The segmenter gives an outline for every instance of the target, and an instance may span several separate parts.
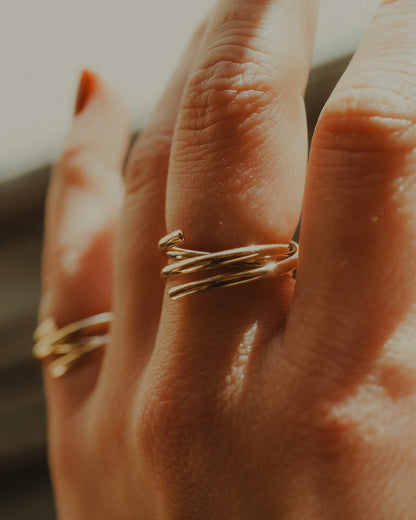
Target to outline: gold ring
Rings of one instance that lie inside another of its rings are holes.
[[[178,230],[163,237],[159,242],[159,248],[161,252],[165,253],[172,262],[162,269],[161,274],[166,277],[202,271],[211,269],[226,268],[225,272],[201,280],[185,283],[174,287],[169,290],[169,296],[174,300],[189,295],[211,289],[247,283],[273,273],[279,276],[291,272],[296,269],[298,257],[298,244],[292,240],[287,244],[256,245],[231,249],[212,253],[185,249],[181,246],[185,240],[182,231]]]
[[[159,249],[166,254],[172,262],[162,269],[162,276],[167,277],[226,267],[226,271],[204,279],[185,283],[169,289],[169,295],[173,300],[207,290],[247,283],[270,274],[281,275],[289,273],[296,269],[298,257],[298,244],[292,240],[287,244],[256,245],[225,250],[212,253],[187,249],[180,247],[185,240],[182,231],[178,230],[163,237],[159,242]],[[40,360],[55,356],[48,366],[49,373],[56,378],[60,377],[87,355],[109,343],[111,322],[113,316],[111,312],[105,312],[69,324],[59,329],[52,318],[47,318],[37,328],[34,334],[35,344],[33,348],[33,355]]]
[[[109,341],[109,333],[112,317],[112,312],[105,312],[69,324],[59,329],[52,318],[45,319],[37,328],[34,334],[35,344],[33,348],[33,354],[37,359],[42,360],[54,355],[54,360],[49,363],[48,368],[51,375],[56,378],[63,375],[80,360],[89,354],[106,345]]]

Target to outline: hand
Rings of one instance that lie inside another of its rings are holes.
[[[44,371],[49,414],[50,461],[59,515],[63,520],[104,519],[245,519],[362,520],[413,519],[416,506],[416,261],[416,2],[409,0],[383,1],[366,38],[325,107],[315,131],[303,198],[307,140],[303,95],[309,70],[318,6],[313,0],[222,0],[199,29],[149,123],[133,146],[122,179],[121,172],[129,140],[128,119],[115,95],[97,76],[83,74],[74,123],[64,152],[54,172],[48,200],[44,260],[44,294],[40,315],[54,317],[59,326],[112,308],[114,315],[111,344],[55,381]],[[296,287],[291,276],[269,277],[242,286],[209,291],[171,302],[159,273],[167,261],[157,250],[158,239],[179,227],[185,234],[187,247],[212,251],[245,245],[289,242],[304,204]]]

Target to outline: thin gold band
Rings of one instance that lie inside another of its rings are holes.
[[[265,276],[271,273],[278,275],[289,273],[296,269],[298,257],[298,244],[293,241],[283,244],[257,245],[232,249],[211,253],[185,249],[181,246],[185,240],[182,231],[178,230],[163,237],[159,242],[159,248],[173,263],[168,264],[161,272],[162,276],[173,276],[212,269],[227,268],[228,271],[197,281],[185,283],[174,287],[169,290],[169,296],[174,300],[185,296],[212,289],[247,283]]]
[[[59,329],[52,318],[48,318],[39,325],[34,334],[34,338],[36,342],[33,348],[33,355],[40,360],[47,358],[55,355],[55,359],[48,364],[48,370],[53,377],[60,377],[66,373],[79,360],[96,350],[106,345],[109,341],[109,333],[112,317],[112,312],[98,314],[69,324]]]
[[[298,257],[298,244],[292,241],[287,244],[256,245],[231,249],[212,253],[181,248],[184,241],[183,233],[178,230],[162,238],[159,242],[159,248],[172,262],[162,270],[162,275],[168,277],[222,268],[227,271],[199,280],[185,283],[169,289],[169,296],[174,300],[182,297],[211,289],[248,283],[272,273],[276,275],[281,275],[292,272],[296,268]],[[46,319],[39,325],[34,334],[35,344],[32,351],[36,358],[40,360],[55,356],[48,366],[49,373],[56,378],[61,377],[79,361],[109,342],[112,312],[105,312],[71,323],[59,329],[52,318]]]

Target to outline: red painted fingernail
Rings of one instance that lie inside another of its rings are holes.
[[[86,70],[84,70],[82,74],[78,89],[75,106],[74,113],[76,116],[83,110],[88,103],[95,91],[97,86],[97,77],[92,73]]]

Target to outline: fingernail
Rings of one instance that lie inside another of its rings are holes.
[[[97,80],[96,76],[92,73],[86,70],[84,70],[81,77],[78,89],[75,106],[74,113],[76,115],[83,111],[93,95],[96,89],[97,84]]]

